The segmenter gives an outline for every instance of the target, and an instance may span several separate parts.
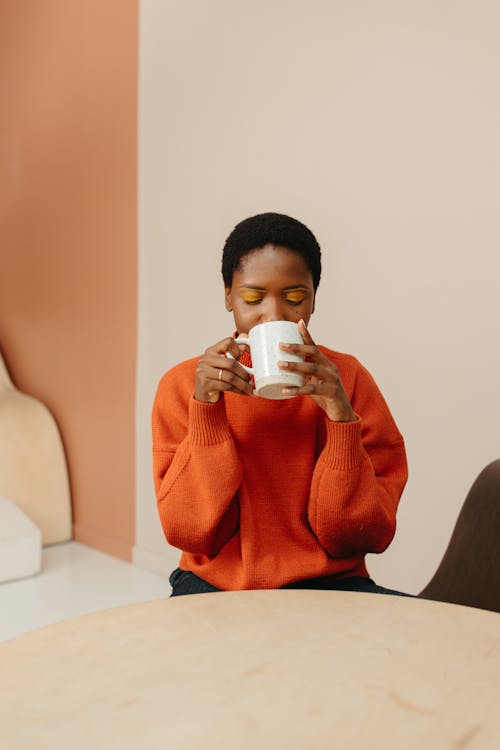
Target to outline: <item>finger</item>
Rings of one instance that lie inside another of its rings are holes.
[[[253,395],[254,385],[243,379],[233,372],[221,369],[218,372],[217,379],[213,383],[213,388],[222,391],[230,391],[239,393],[245,395]]]
[[[298,344],[280,343],[280,349],[290,354],[294,354],[301,357],[312,359],[316,361],[323,362],[326,366],[330,361],[318,348],[315,344]]]
[[[206,375],[210,380],[218,377],[219,370],[229,371],[236,373],[239,377],[248,381],[250,379],[250,375],[236,359],[230,358],[224,355],[216,355],[206,358],[198,364],[198,369]]]
[[[314,345],[315,342],[313,340],[309,332],[303,319],[301,319],[298,324],[299,329],[305,344]]]
[[[231,385],[238,390],[250,393],[253,391],[254,384],[250,382],[251,376],[236,360],[223,357],[218,357],[213,360],[213,366],[206,368],[205,373],[206,380],[209,384],[210,388],[217,387],[222,383]],[[227,389],[224,385],[220,387]]]
[[[326,367],[319,363],[314,361],[310,362],[292,362],[285,360],[281,360],[277,362],[280,369],[299,373],[305,376],[314,377],[323,382],[329,381],[334,382],[338,380],[336,373],[332,372],[330,367]]]
[[[316,355],[319,351],[315,344],[311,345],[281,342],[279,346],[281,350],[301,356],[312,356]]]
[[[250,384],[250,374],[245,371],[235,360],[230,360],[223,356],[218,356],[211,360],[210,367],[206,361],[198,365],[196,377],[196,385],[195,392],[199,394],[200,400],[204,400],[202,394],[219,393],[222,391],[232,390],[241,394],[252,395],[254,387],[253,380]]]
[[[241,351],[238,345],[232,337],[227,337],[220,341],[215,345],[206,350],[205,356],[218,355],[224,355],[228,352],[232,354],[236,359],[241,355]]]
[[[325,388],[323,383],[308,383],[300,387],[290,386],[286,386],[282,388],[282,393],[285,395],[312,395],[325,396]]]
[[[206,381],[206,389],[210,391],[213,390],[232,390],[251,395],[254,389],[254,383],[240,377],[236,373],[220,368],[211,379]]]

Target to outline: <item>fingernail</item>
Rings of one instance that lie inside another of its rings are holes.
[[[283,387],[282,390],[282,394],[287,395],[287,394],[291,394],[296,392],[296,389],[292,387]]]
[[[278,364],[279,367],[283,369],[288,367],[289,365],[290,364],[286,361],[279,361]]]

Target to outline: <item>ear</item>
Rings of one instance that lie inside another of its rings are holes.
[[[231,289],[227,286],[225,289],[225,306],[227,311],[230,312],[233,310],[232,304]]]

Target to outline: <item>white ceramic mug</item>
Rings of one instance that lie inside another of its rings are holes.
[[[247,344],[250,348],[253,368],[240,365],[254,377],[256,395],[264,398],[278,400],[289,398],[292,394],[282,394],[282,388],[292,386],[299,387],[303,385],[303,376],[299,373],[283,370],[278,367],[278,361],[303,362],[304,358],[300,356],[286,352],[280,349],[280,343],[292,343],[300,344],[304,343],[297,324],[289,321],[272,321],[256,325],[249,331],[249,338],[242,336],[235,339],[236,343]]]

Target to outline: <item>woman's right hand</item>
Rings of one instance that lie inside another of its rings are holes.
[[[237,361],[242,352],[244,345],[239,346],[233,338],[229,337],[208,348],[200,359],[196,371],[194,399],[207,403],[214,403],[218,401],[222,392],[228,391],[244,395],[253,395],[254,386],[250,382],[250,375]],[[232,354],[235,359],[227,357],[226,352]]]

